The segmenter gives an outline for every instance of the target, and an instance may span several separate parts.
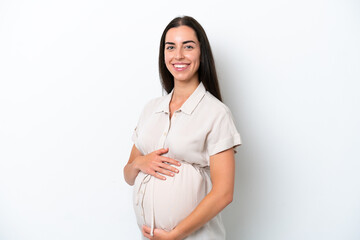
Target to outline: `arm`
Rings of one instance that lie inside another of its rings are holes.
[[[168,152],[168,149],[160,149],[150,153],[145,156],[136,148],[134,144],[128,162],[124,168],[124,177],[126,182],[130,185],[134,185],[135,179],[140,171],[147,173],[156,177],[164,181],[167,178],[157,173],[159,172],[166,175],[170,176],[174,176],[173,173],[178,173],[178,169],[169,165],[163,162],[168,162],[178,166],[180,166],[179,162],[173,159],[166,157],[160,155],[164,154],[164,153]]]
[[[135,179],[139,172],[140,171],[136,165],[136,162],[134,161],[137,157],[142,156],[141,152],[135,147],[135,143],[132,148],[128,162],[124,168],[124,176],[125,180],[128,184],[132,186],[134,183]]]
[[[193,212],[179,223],[173,230],[168,233],[168,235],[161,230],[155,229],[154,232],[154,237],[149,236],[150,228],[146,226],[143,226],[143,234],[151,239],[182,239],[186,237],[203,226],[206,223],[214,217],[228,205],[232,202],[234,187],[235,169],[234,150],[231,148],[210,157],[210,172],[213,186],[211,190],[193,211]]]

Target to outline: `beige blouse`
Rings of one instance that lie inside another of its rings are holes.
[[[182,106],[175,112],[170,121],[169,114],[169,104],[172,97],[173,91],[167,95],[150,101],[143,110],[132,138],[137,149],[144,155],[162,148],[169,148],[168,153],[163,155],[180,161],[179,172],[174,177],[166,176],[166,180],[161,180],[140,171],[134,182],[134,209],[138,225],[141,230],[143,224],[148,225],[151,229],[158,228],[170,231],[182,220],[187,217],[209,192],[212,187],[210,175],[210,166],[209,157],[217,153],[241,145],[241,138],[236,128],[229,108],[207,91],[201,82],[197,88]],[[220,213],[201,228],[186,238],[188,240],[212,239],[217,240],[225,239],[225,232]]]

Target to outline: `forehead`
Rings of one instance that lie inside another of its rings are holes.
[[[165,40],[167,42],[181,42],[191,40],[198,42],[198,40],[195,31],[191,28],[187,26],[178,26],[180,27],[176,27],[169,29],[166,35]]]

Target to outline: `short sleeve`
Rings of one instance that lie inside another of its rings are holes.
[[[133,131],[132,138],[131,138],[133,142],[137,149],[139,149],[138,140],[138,138],[137,125]]]
[[[133,142],[138,150],[141,150],[139,145],[138,138],[139,134],[139,130],[141,130],[143,120],[145,113],[146,105],[142,110],[140,116],[136,125],[133,131],[133,133],[131,138]]]
[[[206,143],[207,153],[211,156],[228,149],[239,146],[242,143],[240,135],[237,130],[234,121],[231,111],[227,109],[217,116],[208,135]]]

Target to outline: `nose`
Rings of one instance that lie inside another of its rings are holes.
[[[178,48],[176,51],[175,55],[175,59],[180,59],[184,58],[183,51],[183,49],[182,48]]]

